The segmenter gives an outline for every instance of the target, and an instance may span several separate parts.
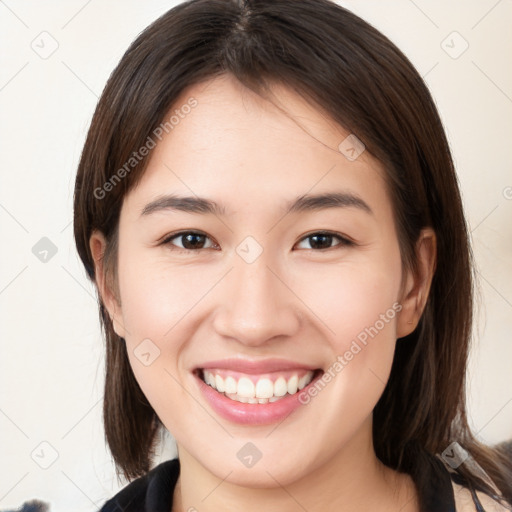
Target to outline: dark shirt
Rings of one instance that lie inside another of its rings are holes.
[[[150,471],[146,475],[135,480],[129,484],[111,499],[105,503],[99,512],[171,512],[172,508],[173,493],[179,475],[180,467],[178,458],[160,464]],[[451,482],[452,478],[457,484],[461,485],[465,482],[456,474],[449,473],[440,460],[432,456],[429,472],[425,481],[429,483],[418,490],[421,508],[426,512],[455,512],[456,508],[453,488]],[[475,511],[480,512],[484,511],[483,507],[475,493],[471,493],[475,504]]]

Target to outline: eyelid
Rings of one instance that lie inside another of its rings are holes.
[[[317,252],[323,252],[340,247],[344,247],[353,246],[357,245],[355,241],[349,237],[338,232],[327,230],[315,230],[317,231],[312,231],[306,234],[300,238],[296,245],[301,242],[315,235],[325,235],[330,236],[339,240],[339,243],[333,246],[326,249],[305,249]]]
[[[187,249],[171,244],[171,240],[189,234],[199,235],[205,237],[211,241],[213,245],[218,247],[218,243],[209,235],[201,230],[193,229],[189,229],[187,230],[180,230],[176,232],[170,233],[164,236],[158,243],[158,245],[172,245],[174,250],[178,251],[191,253],[192,252],[198,252],[201,250],[212,249],[215,247],[209,247],[195,250]]]

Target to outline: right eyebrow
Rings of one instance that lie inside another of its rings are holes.
[[[218,216],[224,216],[226,212],[224,207],[222,207],[214,201],[205,198],[189,196],[165,195],[152,201],[145,206],[141,213],[141,217],[156,212],[166,210],[176,210],[190,213],[211,214]]]

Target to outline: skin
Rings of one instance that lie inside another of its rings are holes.
[[[220,510],[271,511],[418,511],[416,489],[410,477],[387,468],[376,458],[372,441],[372,411],[383,391],[391,369],[396,339],[413,331],[421,315],[428,293],[434,267],[435,234],[425,228],[417,244],[418,272],[403,270],[390,198],[386,188],[383,168],[367,151],[351,162],[336,148],[350,134],[294,92],[283,87],[272,87],[276,102],[290,115],[246,89],[227,74],[186,90],[174,107],[184,104],[193,95],[199,105],[157,144],[141,182],[125,197],[120,215],[117,294],[107,287],[101,258],[106,244],[103,235],[96,231],[89,240],[96,263],[97,286],[114,322],[117,334],[125,339],[130,362],[138,382],[159,417],[177,441],[182,472],[174,494],[173,510],[216,511]],[[217,415],[201,395],[191,371],[202,362],[240,355],[250,359],[285,358],[327,370],[339,354],[344,354],[358,334],[398,302],[402,308],[310,403],[297,409],[279,425],[237,425]],[[300,195],[347,190],[365,201],[373,213],[352,206],[284,214],[284,204]],[[153,200],[167,193],[210,198],[226,207],[225,216],[165,210],[141,216],[142,209]],[[183,237],[161,244],[165,236],[181,230],[196,230],[208,234],[201,249],[182,249]],[[323,230],[333,231],[356,242],[347,246],[334,237],[327,249],[315,249],[307,235]],[[160,357],[146,367],[133,354],[143,339],[149,339],[160,349]],[[254,262],[246,263],[235,250],[247,236],[253,237],[264,250]],[[260,462],[247,469],[235,455],[249,441],[263,453]]]

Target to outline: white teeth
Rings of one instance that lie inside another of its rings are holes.
[[[294,375],[287,380],[281,376],[274,382],[267,378],[259,378],[255,385],[252,380],[247,377],[242,377],[237,381],[233,376],[228,376],[224,379],[219,375],[207,370],[203,370],[203,377],[204,381],[220,393],[224,393],[230,399],[244,403],[261,404],[271,403],[282,399],[287,393],[291,395],[296,393],[301,390],[310,383],[313,377],[313,372],[309,371],[299,379],[298,375]]]
[[[212,387],[216,387],[216,381],[215,377],[212,373],[204,371],[204,375],[206,383]]]
[[[298,377],[299,376],[295,375],[289,379],[287,385],[287,390],[289,394],[295,394],[297,391],[298,381]]]
[[[263,378],[264,379],[259,379],[256,385],[255,393],[257,398],[261,398],[261,399],[273,397],[274,393],[274,385],[269,379]]]
[[[249,378],[243,377],[239,379],[237,389],[237,394],[242,397],[251,398],[255,398],[255,388],[253,382]]]
[[[286,380],[282,377],[280,377],[275,381],[274,386],[274,396],[279,397],[286,395],[287,391],[288,391],[287,384]]]
[[[223,390],[227,393],[233,393],[233,394],[237,393],[237,383],[236,381],[233,377],[229,376],[225,379],[224,384],[225,390]]]
[[[215,378],[215,385],[216,389],[220,392],[224,392],[225,390],[224,385],[224,381],[222,377],[218,375],[216,375]]]
[[[310,382],[310,378],[308,381],[308,374],[306,374],[298,380],[298,389],[301,390]]]

